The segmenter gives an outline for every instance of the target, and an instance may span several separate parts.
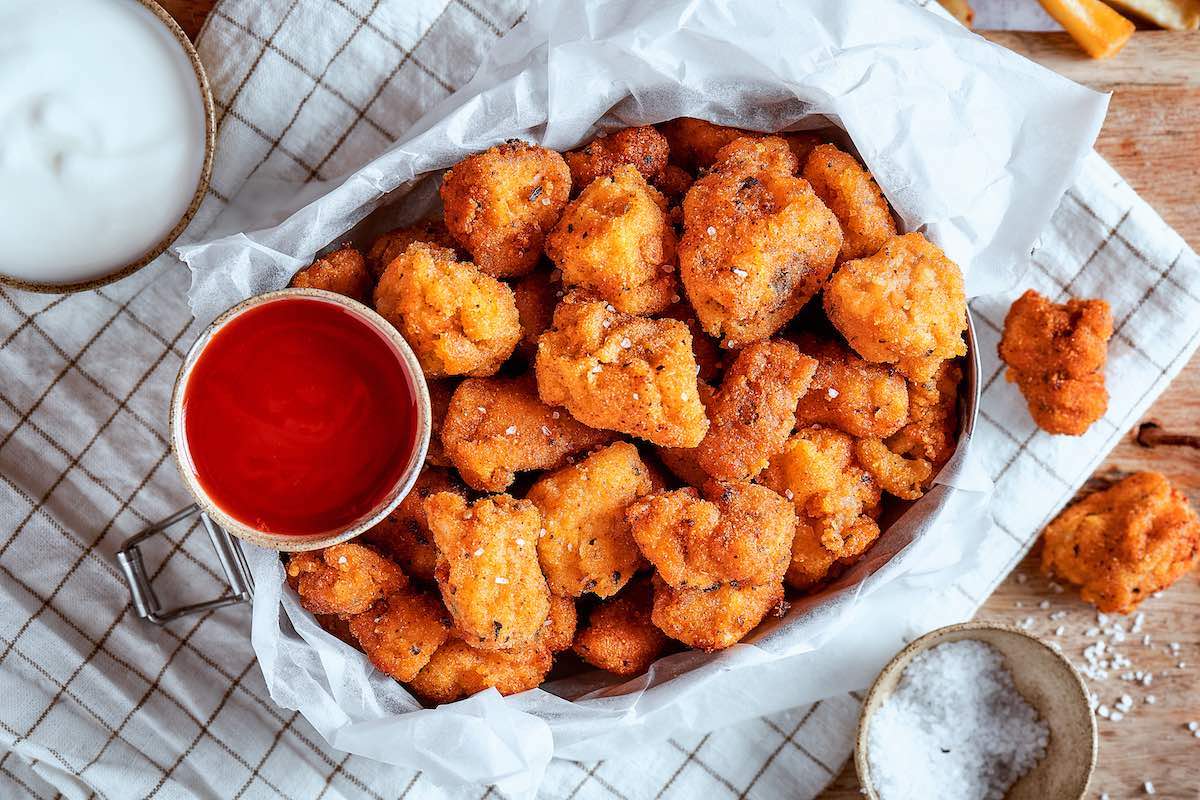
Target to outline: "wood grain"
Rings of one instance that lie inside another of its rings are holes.
[[[1200,202],[1197,198],[1196,176],[1200,174],[1200,34],[1140,30],[1118,56],[1100,63],[1083,57],[1064,34],[992,32],[986,36],[1084,84],[1113,93],[1109,113],[1096,148],[1193,247],[1200,245]],[[1200,742],[1186,730],[1186,722],[1200,718],[1200,584],[1195,575],[1185,577],[1169,591],[1143,605],[1152,645],[1128,644],[1125,649],[1139,670],[1154,670],[1153,686],[1135,690],[1117,678],[1089,682],[1109,706],[1126,690],[1135,700],[1135,709],[1119,722],[1101,720],[1100,762],[1092,783],[1093,797],[1107,791],[1113,799],[1144,796],[1142,781],[1153,780],[1158,797],[1193,800],[1200,796]],[[1035,557],[1026,558],[985,604],[978,618],[1016,623],[1033,617],[1033,630],[1060,645],[1077,660],[1091,639],[1085,632],[1096,624],[1094,611],[1069,593],[1057,594],[1037,573]],[[1200,450],[1177,446],[1143,447],[1136,442],[1136,425],[1095,475],[1095,484],[1138,470],[1159,469],[1200,505]],[[1155,421],[1169,431],[1200,433],[1200,360],[1194,358],[1141,422]],[[159,0],[191,37],[197,34],[214,0]],[[862,795],[850,764],[821,800],[858,800]],[[1171,640],[1181,643],[1181,656],[1170,656],[1161,646]],[[1065,611],[1065,617],[1051,622],[1048,614]],[[1158,700],[1153,706],[1143,702],[1149,692]],[[1061,636],[1053,636],[1059,625],[1065,629]]]

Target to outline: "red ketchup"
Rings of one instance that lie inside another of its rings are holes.
[[[416,392],[399,356],[382,333],[340,305],[319,299],[288,297],[248,309],[218,330],[201,352],[186,382],[183,398],[183,428],[190,462],[203,492],[229,516],[263,533],[302,535],[332,532],[347,528],[377,507],[400,481],[416,446],[417,415]]]

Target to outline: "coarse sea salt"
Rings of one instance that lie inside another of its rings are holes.
[[[1001,800],[1009,788],[1044,756],[1049,737],[1048,727],[1018,691],[999,651],[977,640],[962,640],[939,645],[915,656],[905,670],[895,691],[870,718],[868,752],[872,780],[881,800]]]

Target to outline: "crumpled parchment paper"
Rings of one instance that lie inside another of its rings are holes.
[[[509,138],[524,138],[559,150],[574,147],[600,130],[688,116],[759,130],[841,127],[910,231],[921,229],[964,268],[969,296],[1010,288],[1025,268],[1028,254],[1099,131],[1108,100],[903,0],[702,0],[549,2],[533,3],[525,20],[501,40],[471,82],[428,114],[387,151],[345,178],[302,187],[251,181],[215,226],[216,238],[175,250],[194,273],[189,302],[203,321],[248,296],[281,287],[322,248],[349,238],[365,244],[374,233],[419,218],[435,205],[437,176],[461,158]],[[951,621],[921,600],[971,568],[974,545],[983,533],[990,487],[965,438],[933,490],[893,523],[860,563],[820,595],[795,603],[786,617],[765,623],[748,641],[713,655],[690,652],[663,657],[646,675],[624,682],[595,671],[504,699],[493,691],[437,709],[422,709],[403,687],[373,669],[364,656],[324,632],[286,586],[277,552],[245,547],[256,584],[252,640],[273,699],[300,711],[335,748],[422,770],[434,781],[495,783],[506,793],[531,791],[552,755],[585,760],[617,756],[682,731],[703,731],[864,686],[906,637]]]

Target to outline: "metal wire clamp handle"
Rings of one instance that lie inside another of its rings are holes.
[[[130,590],[134,611],[138,617],[160,625],[182,617],[251,600],[253,593],[253,580],[239,543],[222,528],[214,523],[197,505],[191,505],[147,528],[128,539],[116,556]],[[214,600],[164,610],[147,574],[139,546],[149,538],[161,534],[174,525],[197,514],[210,538],[226,577],[229,591]]]

